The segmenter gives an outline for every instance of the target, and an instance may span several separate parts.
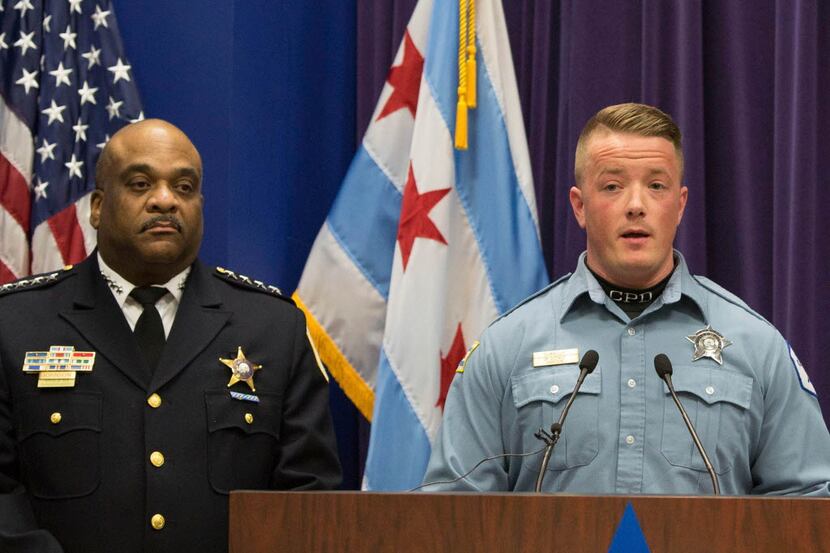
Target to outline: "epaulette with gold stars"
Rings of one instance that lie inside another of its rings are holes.
[[[236,273],[228,269],[221,267],[216,267],[214,274],[217,278],[246,289],[255,290],[281,299],[295,305],[294,301],[289,297],[283,294],[281,290],[274,286],[266,284],[259,280],[256,280],[241,274]]]
[[[73,275],[73,265],[68,265],[59,270],[28,276],[6,284],[0,285],[0,297],[14,292],[44,288],[53,285],[67,277]]]

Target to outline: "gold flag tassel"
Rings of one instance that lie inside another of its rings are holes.
[[[466,70],[467,82],[466,99],[468,108],[473,109],[477,107],[477,77],[476,54],[476,23],[475,0],[468,0],[469,6],[468,38],[466,51],[467,53]]]
[[[455,148],[459,150],[466,150],[468,146],[467,93],[467,64],[465,58],[466,49],[466,44],[468,36],[467,29],[467,0],[459,0],[459,38],[458,61],[458,98],[456,115],[455,138]]]

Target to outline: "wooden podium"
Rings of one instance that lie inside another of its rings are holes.
[[[830,499],[760,497],[590,496],[513,493],[486,494],[464,493],[279,492],[238,491],[230,494],[229,544],[231,553],[290,552],[306,553],[321,552],[365,553],[394,552],[564,552],[607,553],[628,502],[632,505],[651,553],[696,553],[743,552],[810,553],[830,551]]]

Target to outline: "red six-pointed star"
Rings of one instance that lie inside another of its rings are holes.
[[[413,118],[415,117],[421,77],[424,63],[424,59],[413,42],[407,29],[404,38],[404,53],[402,63],[391,68],[386,81],[394,88],[377,119],[382,119],[388,115],[404,108],[408,108]]]
[[[417,187],[412,166],[410,162],[407,181],[404,190],[397,239],[401,250],[404,273],[406,270],[415,239],[420,237],[434,240],[446,245],[446,240],[430,218],[429,213],[436,204],[449,192],[450,188],[430,191],[420,194]]]

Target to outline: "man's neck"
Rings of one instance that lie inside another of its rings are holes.
[[[118,262],[117,258],[113,258],[100,250],[98,251],[99,259],[103,261],[111,271],[115,272],[128,282],[137,287],[155,285],[163,285],[167,283],[177,275],[188,269],[190,265],[180,268],[167,265],[144,265],[138,270]]]

